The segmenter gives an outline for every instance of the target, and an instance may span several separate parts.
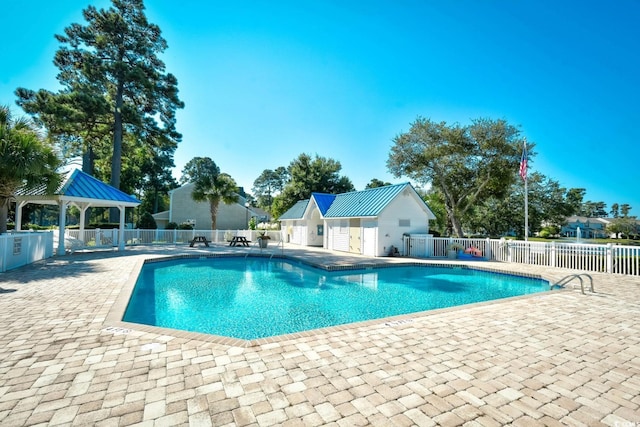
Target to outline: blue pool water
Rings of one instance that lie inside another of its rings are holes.
[[[395,267],[360,270],[327,271],[285,260],[271,260],[263,258],[233,258],[185,259],[148,263],[143,266],[124,316],[124,321],[225,336],[248,340],[355,322],[545,291],[549,290],[549,282],[542,280],[461,268],[433,267]]]

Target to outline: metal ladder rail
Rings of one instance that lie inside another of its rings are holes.
[[[593,279],[589,274],[585,273],[578,274],[574,274],[567,276],[552,286],[563,286],[571,282],[572,280],[577,279],[580,281],[581,292],[584,296],[585,292],[584,285],[583,276],[585,276],[589,279],[590,289],[591,293],[595,293]]]

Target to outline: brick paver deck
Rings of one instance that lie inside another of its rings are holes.
[[[162,249],[140,248],[120,253],[73,254],[0,274],[0,426],[44,425],[149,426],[193,425],[198,426],[321,426],[413,426],[471,426],[604,425],[624,427],[640,426],[640,278],[592,274],[596,292],[583,295],[573,281],[565,291],[406,316],[403,321],[375,321],[258,343],[252,346],[228,345],[187,334],[150,328],[125,329],[109,320],[111,311],[141,258],[232,249],[175,247]],[[510,264],[482,263],[482,267],[541,274],[556,281],[574,272]],[[364,258],[287,248],[285,252],[326,262],[362,262]]]

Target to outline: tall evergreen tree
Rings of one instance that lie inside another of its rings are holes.
[[[73,124],[80,124],[87,133],[93,122],[107,127],[112,137],[112,148],[110,162],[110,184],[120,189],[124,138],[128,133],[134,138],[151,146],[161,147],[172,154],[181,138],[175,127],[175,110],[184,106],[178,97],[177,80],[175,76],[165,72],[165,63],[157,57],[168,47],[158,26],[147,21],[142,0],[112,0],[114,6],[104,10],[90,6],[82,12],[87,25],[74,23],[64,29],[64,35],[55,35],[61,46],[55,54],[54,63],[60,71],[57,77],[63,88],[58,94],[43,91],[35,92],[20,88],[16,92],[25,111],[39,115],[44,124],[59,124],[73,135]],[[90,149],[92,141],[85,139],[82,143],[83,153]],[[89,139],[98,137],[93,134],[76,134]]]

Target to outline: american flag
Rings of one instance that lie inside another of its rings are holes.
[[[526,181],[527,177],[527,154],[526,141],[524,144],[522,156],[520,164],[519,173],[522,179]]]

